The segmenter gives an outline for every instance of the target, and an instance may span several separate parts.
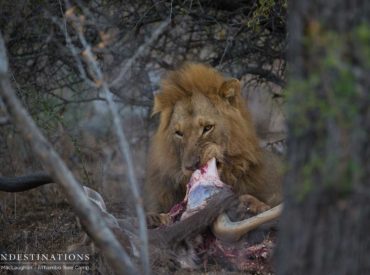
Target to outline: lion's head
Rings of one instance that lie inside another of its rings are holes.
[[[219,73],[211,67],[200,64],[186,64],[178,70],[171,72],[163,79],[159,93],[155,97],[153,114],[160,114],[160,122],[151,147],[150,171],[152,180],[162,182],[166,187],[178,190],[180,186],[185,184],[194,170],[205,164],[210,158],[215,157],[217,161],[222,180],[238,189],[236,182],[252,167],[258,166],[260,162],[260,151],[254,129],[241,94],[240,82],[235,79],[226,79]]]

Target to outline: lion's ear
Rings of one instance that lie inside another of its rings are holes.
[[[239,96],[241,89],[240,81],[237,79],[229,79],[231,80],[226,80],[221,86],[219,92],[220,95],[232,105],[235,105],[236,98]]]

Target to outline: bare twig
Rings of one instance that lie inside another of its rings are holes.
[[[128,71],[137,59],[146,52],[149,47],[150,46],[156,41],[161,34],[163,34],[166,29],[170,23],[171,21],[169,20],[165,20],[167,21],[162,22],[153,33],[151,37],[145,43],[140,46],[132,57],[125,63],[120,71],[119,75],[113,80],[111,82],[109,86],[113,87],[119,84],[127,73]]]
[[[113,99],[113,94],[110,90],[108,84],[105,80],[103,73],[99,65],[96,61],[95,55],[92,51],[91,45],[86,40],[81,23],[77,18],[72,15],[69,17],[73,22],[81,44],[84,49],[82,53],[87,66],[88,66],[96,84],[101,90],[103,92],[108,103],[109,109],[112,115],[114,125],[114,129],[118,138],[118,142],[121,154],[127,165],[130,188],[134,196],[135,206],[139,222],[139,234],[141,242],[141,257],[143,265],[143,270],[145,274],[150,274],[150,269],[148,247],[148,241],[146,219],[142,198],[140,194],[138,182],[134,170],[133,161],[129,143],[126,137],[124,128],[121,121],[117,107]],[[164,21],[157,29],[146,43],[139,47],[139,48],[132,58],[126,62],[119,75],[111,84],[113,86],[119,83],[122,77],[126,75],[127,72],[132,65],[160,35],[168,25],[170,21]],[[74,47],[75,46],[71,45],[73,51]]]
[[[6,76],[6,75],[8,72],[8,60],[6,54],[5,46],[1,33],[0,34],[0,76]],[[3,102],[2,103],[3,105]]]
[[[260,67],[245,66],[238,76],[241,77],[246,74],[251,74],[256,75],[262,77],[267,80],[280,86],[281,87],[285,87],[286,85],[286,83],[284,79],[270,70],[267,70]]]
[[[8,69],[8,65],[5,48],[2,36],[0,35],[0,95],[12,120],[19,128],[24,138],[29,141],[33,150],[40,158],[46,171],[62,186],[69,202],[80,219],[85,229],[105,255],[114,270],[118,274],[135,274],[137,271],[126,251],[121,246],[112,232],[107,226],[100,214],[93,207],[86,196],[81,185],[80,185],[71,172],[66,166],[57,153],[38,128],[33,120],[21,104],[17,97],[15,92],[11,85],[7,75]]]
[[[85,81],[88,85],[93,87],[94,85],[88,77],[86,72],[81,61],[78,49],[75,47],[69,34],[67,28],[67,22],[63,8],[61,3],[60,0],[58,0],[60,9],[61,12],[63,17],[63,21],[62,22],[58,20],[54,16],[50,16],[51,20],[61,29],[65,36],[65,40],[68,48],[71,52],[74,59],[77,65],[78,70],[80,74],[80,77],[85,80]]]

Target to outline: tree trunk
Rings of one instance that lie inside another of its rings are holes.
[[[327,0],[309,1],[299,0],[290,2],[289,34],[290,38],[289,54],[290,64],[290,77],[287,92],[288,125],[290,136],[288,142],[288,168],[285,184],[285,207],[281,221],[281,228],[276,260],[277,274],[316,274],[334,275],[349,274],[353,275],[370,274],[370,194],[370,19],[370,1],[341,1]]]

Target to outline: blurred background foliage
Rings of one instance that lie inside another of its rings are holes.
[[[187,61],[208,63],[226,74],[244,80],[243,94],[250,100],[252,111],[256,112],[256,124],[261,135],[265,137],[265,145],[271,141],[267,134],[270,130],[272,113],[280,112],[281,90],[285,83],[286,15],[287,1],[256,0],[248,1],[123,1],[22,1],[18,2],[1,0],[0,27],[6,42],[11,70],[11,78],[19,96],[37,123],[57,148],[65,160],[85,184],[96,184],[102,189],[105,184],[124,180],[125,169],[116,152],[115,137],[111,132],[111,122],[104,98],[96,86],[90,85],[94,78],[82,61],[83,47],[79,41],[77,29],[68,19],[72,12],[82,23],[83,32],[94,52],[120,108],[120,113],[129,136],[130,143],[133,148],[137,172],[141,182],[145,176],[145,158],[150,136],[156,124],[156,119],[151,117],[151,108],[154,94],[159,86],[160,77],[168,70],[173,69]],[[1,125],[1,174],[14,175],[41,169],[28,148],[18,137],[16,128],[5,118]],[[129,73],[117,80],[120,71],[141,45],[145,44],[162,21],[171,19],[170,24],[130,68]],[[274,132],[284,132],[281,119],[272,126]],[[272,105],[277,105],[278,112],[271,109]],[[261,110],[261,103],[266,108]]]
[[[289,67],[289,79],[285,94],[285,107],[287,111],[287,127],[289,132],[287,160],[288,166],[284,184],[285,191],[284,212],[280,220],[279,242],[276,250],[277,274],[369,274],[370,238],[368,232],[370,212],[367,202],[369,198],[370,156],[370,94],[369,61],[370,39],[370,3],[366,1],[342,1],[328,0],[306,1],[289,1],[289,18],[288,22],[289,48],[287,52]]]

